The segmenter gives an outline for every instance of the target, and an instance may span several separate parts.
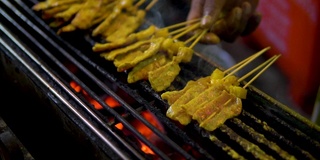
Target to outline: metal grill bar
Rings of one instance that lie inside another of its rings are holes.
[[[139,115],[136,111],[132,109],[132,107],[124,102],[123,100],[119,99],[117,95],[113,93],[111,93],[107,90],[105,90],[105,92],[111,95],[112,95],[124,105],[130,112],[133,115],[138,119],[140,120],[146,125],[155,133],[161,138],[165,140],[164,142],[165,142],[171,146],[180,153],[186,158],[189,159],[193,159],[192,156],[185,151],[178,145],[166,136],[160,132],[153,126]],[[111,80],[117,84],[122,88],[128,93],[131,93],[136,100],[143,106],[148,109],[153,110],[154,108],[148,105],[148,103],[143,97],[139,96],[136,92],[132,91],[132,89],[128,88],[127,85],[121,83],[121,82],[117,81],[117,78],[109,74],[104,69],[98,68],[100,67],[95,65],[97,64],[92,63],[93,67],[101,72],[106,73],[103,75],[105,75]],[[109,88],[108,87],[104,85],[101,81],[92,75],[91,72],[79,64],[78,67],[80,68],[90,77],[103,89]],[[71,46],[66,42],[64,43],[68,45],[68,47],[73,48],[73,51],[77,53],[82,58],[87,62],[91,64],[89,59],[87,57],[83,56],[84,54],[79,51]],[[26,9],[27,12],[33,17],[42,25],[46,28],[47,26],[42,20],[38,19],[37,18],[30,10]],[[201,147],[197,145],[193,146],[198,149],[201,153],[207,155],[207,157],[212,159],[212,157]],[[68,56],[69,59],[75,59],[67,54],[64,56]],[[23,7],[26,6],[21,2],[18,3]],[[100,101],[101,106],[106,104],[104,103]],[[152,95],[155,96],[159,96],[153,92]],[[188,138],[188,142],[192,142],[192,140]],[[178,131],[180,129],[176,128],[175,127],[175,131]],[[146,87],[145,85],[144,88],[150,88],[151,90],[150,86]],[[61,50],[59,50],[63,53],[65,52]],[[133,130],[134,133],[137,130]],[[76,60],[74,63],[77,64]],[[109,110],[109,107],[106,108]],[[58,45],[59,49],[61,49]]]
[[[87,119],[79,112],[62,96],[51,86],[43,79],[41,75],[34,70],[32,66],[30,66],[28,62],[27,62],[18,55],[17,55],[15,51],[11,49],[7,43],[1,37],[0,42],[1,44],[6,47],[7,50],[13,55],[35,76],[56,96],[74,113],[89,127],[93,131],[121,157],[121,158],[130,160],[129,159],[125,154],[123,154],[119,149],[115,148],[115,145],[111,142]],[[12,36],[10,32],[0,24],[0,30],[5,32],[5,34],[9,36],[13,42],[26,52],[26,54],[30,56],[30,58],[34,60],[34,62],[38,63],[39,66],[42,66],[40,62],[34,57],[33,57],[31,53],[29,53],[27,49],[23,47],[23,45],[19,42],[12,38]],[[41,68],[46,71],[54,80],[60,84],[60,86],[64,88],[71,96],[76,97],[73,93],[72,91],[71,91],[59,81],[59,79],[52,74],[49,70],[44,67]],[[81,102],[81,99],[77,101]]]
[[[59,51],[71,61],[78,67],[82,70],[100,86],[107,93],[113,97],[129,110],[132,115],[136,118],[140,120],[152,130],[156,134],[163,139],[177,150],[183,154],[187,159],[192,159],[190,155],[183,150],[176,144],[171,140],[163,134],[159,132],[156,128],[143,118],[128,104],[114,93],[109,87],[105,85],[89,71],[78,62],[64,50],[55,43],[51,38],[46,36],[46,34],[31,22],[22,14],[17,10],[15,10],[16,14],[35,30],[46,39],[55,47],[59,49]],[[66,68],[47,50],[31,35],[18,24],[14,24],[22,31],[22,33],[26,34],[28,38],[38,46],[47,55],[54,61],[64,70],[66,71],[68,75],[78,83],[94,98],[107,110],[111,113],[126,127],[142,140],[146,144],[151,148],[161,157],[164,159],[169,159],[165,154],[158,149],[152,144],[144,137],[124,119],[107,105],[88,87],[82,82],[74,75],[70,72],[68,72]],[[88,107],[85,107],[87,111],[99,121],[102,125],[108,129],[107,124],[103,123]],[[6,3],[10,8],[15,8],[10,3]],[[13,19],[9,20],[13,23],[15,23]],[[137,155],[132,148],[130,150]],[[125,144],[123,146],[129,146],[131,145]],[[9,15],[5,15],[4,17],[9,17]]]

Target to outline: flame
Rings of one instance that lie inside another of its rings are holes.
[[[75,81],[71,81],[70,84],[70,85],[75,91],[79,93],[81,92],[90,103],[91,104],[95,107],[94,108],[98,110],[103,109],[103,108],[100,104],[100,103],[96,101],[96,100],[89,96],[87,92],[84,90],[83,90],[81,86],[76,83]],[[112,108],[121,106],[113,97],[109,96],[107,96],[104,100],[104,101],[108,106],[112,107]]]

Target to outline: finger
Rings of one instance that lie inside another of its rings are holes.
[[[201,24],[204,28],[208,28],[212,26],[214,23],[219,17],[220,13],[221,13],[224,6],[227,1],[228,0],[206,0],[204,5],[203,12],[204,17],[201,22]]]
[[[225,19],[220,19],[216,22],[215,22],[213,26],[211,27],[210,32],[212,32],[220,36],[220,35],[224,34],[225,31],[226,33],[227,27],[227,23]]]
[[[203,6],[205,2],[205,0],[192,0],[190,10],[187,17],[187,20],[190,20],[200,18],[202,17],[203,10]]]
[[[212,44],[216,44],[220,43],[220,39],[217,34],[210,32],[208,33],[206,33],[200,40],[201,43]]]
[[[230,13],[226,20],[227,22],[227,29],[230,34],[233,34],[240,26],[239,27],[240,23],[239,22],[241,21],[242,17],[242,8],[238,7],[234,7],[232,11]]]
[[[220,38],[227,42],[233,42],[240,34],[239,30],[240,26],[239,27],[240,23],[239,22],[241,21],[242,15],[243,10],[239,7],[234,7],[233,9],[228,16],[226,20],[227,25],[226,30],[223,35],[220,35]]]
[[[237,31],[239,35],[243,32],[248,22],[248,20],[252,15],[252,8],[250,3],[248,2],[243,2],[241,6],[242,11],[242,15],[241,20],[237,23],[239,23],[238,26]]]
[[[245,36],[250,34],[257,29],[261,21],[262,17],[260,13],[256,12],[248,19],[248,20],[247,24],[244,30],[241,34],[241,36]]]

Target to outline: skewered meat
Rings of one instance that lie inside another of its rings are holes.
[[[186,85],[182,90],[178,90],[165,92],[162,94],[161,95],[162,98],[166,100],[167,100],[168,104],[171,105],[177,101],[177,99],[178,99],[184,94],[191,88],[194,88],[198,86],[196,85],[209,85],[210,81],[210,77],[204,77],[206,78],[201,78],[196,81],[189,81]]]
[[[149,72],[148,76],[150,84],[155,91],[162,91],[169,87],[181,70],[179,65],[180,61],[185,63],[190,62],[191,59],[193,54],[193,50],[187,47],[180,47],[179,48],[179,43],[174,43],[170,46],[168,51],[176,49],[177,47],[175,44],[178,44],[178,52],[177,52],[175,56],[173,56],[172,61],[161,67],[155,70]],[[175,52],[174,50],[173,53]]]
[[[162,99],[166,100],[169,102],[173,102],[170,106],[166,113],[167,117],[168,117],[179,122],[184,125],[188,124],[191,120],[191,116],[187,114],[183,108],[182,109],[181,105],[185,104],[207,89],[210,84],[210,79],[208,78],[202,78],[193,83],[193,81],[188,82],[186,88],[181,91],[166,92],[165,92],[161,95]],[[175,97],[170,95],[175,94]]]
[[[142,46],[143,45],[149,44],[150,42],[150,40],[145,40],[143,41],[139,41],[131,45],[127,46],[126,47],[113,50],[110,52],[108,52],[100,54],[101,57],[103,57],[107,60],[113,61],[114,60],[116,56],[127,53],[130,51],[134,50]]]
[[[130,52],[126,54],[124,55],[126,56],[121,56],[121,58],[116,57],[114,61],[114,65],[117,67],[119,72],[129,69],[136,65],[142,61],[156,54],[159,52],[161,45],[162,41],[163,43],[164,38],[160,37],[161,38],[152,39],[150,44],[148,48],[142,52],[143,51],[137,52]]]
[[[112,10],[110,14],[92,31],[92,36],[96,36],[101,34],[103,35],[106,30],[110,25],[114,19],[117,19],[119,15],[124,11],[122,10],[129,10],[130,6],[131,8],[133,4],[133,1],[131,0],[119,0],[112,8]]]
[[[83,6],[83,4],[81,3],[77,4],[75,4],[71,5],[68,9],[63,12],[60,12],[54,15],[54,18],[58,19],[62,19],[65,22],[69,21]]]
[[[132,83],[136,82],[140,80],[147,80],[148,78],[148,73],[164,65],[169,62],[169,61],[164,54],[157,54],[139,63],[135,66],[133,68],[129,73],[127,79],[128,83]]]
[[[103,43],[95,43],[92,49],[93,49],[94,52],[110,51],[111,50],[124,47],[132,44],[138,41],[150,39],[155,33],[156,32],[156,28],[154,25],[150,25],[147,29],[143,30],[140,31],[136,33],[132,33],[126,37],[121,37],[111,42]]]
[[[223,124],[225,123],[225,121],[229,119],[239,115],[241,113],[242,109],[242,103],[241,99],[231,94],[227,95],[227,96],[231,96],[230,99],[223,104],[214,104],[210,107],[214,108],[215,107],[219,109],[217,109],[207,118],[201,122],[200,122],[199,126],[209,131],[212,131],[219,127]]]
[[[246,90],[240,87],[242,89],[229,89],[235,87],[239,87],[239,82],[237,81],[237,77],[231,75],[225,76],[221,70],[217,69],[212,73],[212,75],[198,80],[194,82],[192,81],[188,83],[184,89],[180,91],[166,92],[161,95],[163,99],[167,100],[170,106],[166,113],[167,117],[180,122],[180,124],[185,125],[189,124],[192,120],[196,120],[202,128],[211,131],[215,129],[224,123],[228,119],[233,117],[239,115],[242,109],[241,99],[233,94],[240,95],[244,98],[246,94]]]
[[[67,5],[75,3],[80,3],[84,1],[85,0],[45,0],[47,1],[40,2],[36,4],[32,7],[33,10],[38,11],[45,10],[51,8],[52,8],[63,5]]]
[[[94,51],[101,52],[101,56],[110,61],[114,61],[114,64],[119,72],[131,69],[135,69],[130,71],[129,70],[128,82],[131,83],[144,79],[148,79],[152,88],[156,91],[162,91],[171,85],[172,82],[180,72],[180,68],[179,63],[186,63],[190,61],[193,55],[193,50],[187,46],[181,41],[170,38],[167,28],[159,29],[152,25],[149,28],[129,35],[127,39],[122,38],[113,42],[103,44],[98,42],[93,48]],[[160,61],[149,59],[149,58],[159,54],[164,56]],[[141,68],[141,74],[138,73]]]
[[[134,32],[143,22],[146,14],[146,10],[140,9],[139,10],[139,6],[145,1],[140,1],[135,5],[133,0],[47,0],[43,2],[40,2],[33,6],[33,10],[38,11],[42,11],[42,18],[46,19],[51,21],[49,25],[58,29],[57,33],[60,34],[66,32],[70,32],[78,30],[82,30],[90,32],[94,36],[99,36],[104,39],[110,42],[122,37],[126,37],[130,34]]]
[[[158,92],[162,91],[171,85],[171,84],[179,73],[181,69],[180,70],[179,64],[175,61],[176,57],[174,57],[172,61],[161,67],[148,73],[148,79],[153,89]]]
[[[110,8],[113,4],[110,4],[110,0],[102,0],[96,1],[90,0],[86,0],[86,1],[83,5],[83,6],[75,15],[75,16],[70,23],[66,26],[61,28],[58,32],[60,33],[65,32],[71,30],[67,30],[64,28],[73,28],[83,30],[87,30],[89,29],[96,24],[101,22],[104,19],[110,14]]]
[[[136,14],[135,15],[123,14],[123,13],[119,15],[117,19],[111,24],[103,35],[103,37],[106,37],[106,39],[109,43],[110,42],[117,40],[120,37],[126,37],[138,29],[142,23],[146,14],[146,12],[142,10],[138,10]]]

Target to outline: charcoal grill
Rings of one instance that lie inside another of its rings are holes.
[[[253,86],[248,87],[248,97],[243,102],[243,109],[242,114],[230,120],[213,132],[204,131],[194,122],[186,126],[182,126],[164,116],[169,104],[161,99],[160,93],[154,92],[147,81],[130,84],[126,83],[126,72],[118,73],[113,64],[101,58],[90,50],[94,41],[84,33],[77,32],[57,35],[54,29],[50,28],[31,8],[38,1],[34,0],[20,1],[5,1],[0,1],[1,9],[0,39],[1,63],[1,97],[5,98],[9,97],[17,99],[10,105],[1,105],[1,114],[33,157],[47,159],[67,158],[96,159],[269,159],[285,159],[294,157],[298,159],[320,159],[320,128],[305,118]],[[183,65],[181,72],[169,89],[180,89],[190,80],[209,75],[217,66],[203,59],[200,54],[196,54],[190,63]],[[102,109],[96,109],[83,93],[77,92],[70,85],[71,81],[76,82],[90,97],[101,105]],[[151,139],[139,132],[133,122],[138,122],[147,128],[151,130],[155,138]],[[162,127],[156,127],[141,115],[145,112],[149,112]],[[104,101],[105,96],[111,97],[120,103],[120,107],[113,108]],[[153,153],[146,152],[141,149],[142,143],[152,149]],[[124,130],[117,127],[119,123],[123,124]]]

